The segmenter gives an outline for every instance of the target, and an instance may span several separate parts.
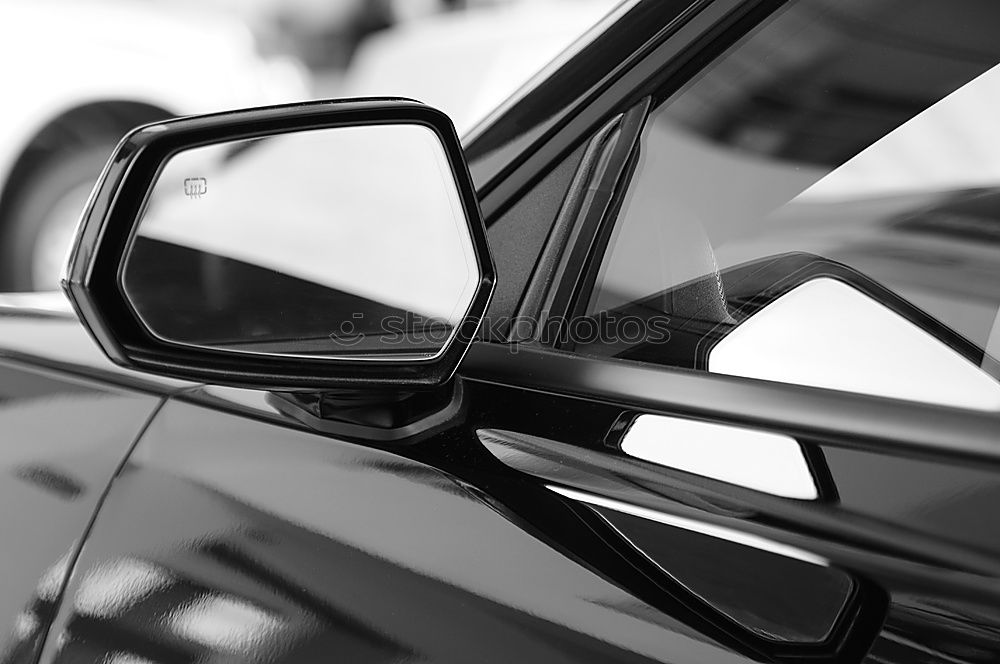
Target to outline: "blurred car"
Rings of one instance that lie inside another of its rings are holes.
[[[392,28],[376,33],[360,44],[343,83],[342,96],[405,96],[420,100],[448,113],[461,135],[519,88],[609,12],[618,3],[610,0],[543,0],[538,2],[512,2],[474,7],[465,11],[430,15],[401,22]]]
[[[264,58],[256,52],[254,38],[245,25],[222,14],[194,7],[171,10],[160,5],[99,0],[13,0],[0,3],[0,59],[5,63],[0,81],[5,99],[0,114],[0,291],[53,289],[57,286],[59,269],[74,226],[88,194],[117,140],[131,127],[169,117],[244,106],[300,100],[310,95],[304,70],[288,58]]]

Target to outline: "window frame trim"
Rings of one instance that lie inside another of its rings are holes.
[[[678,90],[734,44],[787,4],[789,0],[711,0],[707,2],[696,2],[675,21],[663,29],[652,43],[636,45],[635,58],[625,63],[626,69],[595,94],[548,137],[540,140],[518,157],[520,165],[500,181],[481,191],[481,204],[488,225],[522,196],[537,180],[538,173],[544,172],[573,148],[591,139],[618,115],[627,115],[646,105],[642,120],[635,128],[635,140],[627,159],[619,159],[619,173],[609,174],[616,182],[609,206],[600,214],[594,239],[604,237],[604,242],[593,242],[577,268],[556,273],[558,262],[548,265],[551,275],[545,272],[540,259],[523,293],[517,315],[533,315],[524,305],[544,300],[548,293],[537,291],[543,287],[560,296],[542,306],[542,317],[569,319],[575,314],[583,279],[592,263],[604,256],[606,242],[617,216],[617,209],[631,182],[631,167],[636,159],[649,112],[661,101]],[[592,222],[590,209],[584,208],[576,215],[571,233],[575,233],[578,225]],[[534,334],[523,343],[558,348],[556,343],[542,343]],[[506,342],[518,343],[518,326],[510,326]],[[575,180],[567,191],[564,203],[587,192],[574,191]],[[553,239],[551,232],[540,254],[545,256]]]

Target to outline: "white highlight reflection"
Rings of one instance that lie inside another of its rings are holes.
[[[756,535],[721,526],[661,512],[611,499],[553,485],[546,485],[548,489],[565,497],[585,503],[642,518],[741,545],[819,566],[829,566],[829,561],[818,555]]]
[[[801,448],[794,438],[784,435],[744,428],[666,416],[642,415],[635,420],[622,441],[621,448],[626,454],[657,464],[778,496],[797,499],[814,500],[820,495]]]
[[[874,299],[846,284],[831,278],[817,278],[795,288],[771,303],[737,327],[712,349],[708,363],[711,372],[985,411],[1000,411],[1000,383],[938,339]]]
[[[101,664],[155,664],[153,661],[139,656],[132,653],[122,652],[114,652],[105,656],[101,662]]]
[[[172,577],[161,568],[148,562],[137,559],[120,559],[95,569],[88,574],[76,595],[75,604],[79,613],[97,617],[108,618],[119,615],[141,600],[172,583]]]
[[[211,648],[240,652],[254,652],[267,641],[273,639],[275,633],[284,628],[283,621],[248,603],[225,597],[215,596],[205,596],[173,613],[169,619],[169,626],[178,636]]]

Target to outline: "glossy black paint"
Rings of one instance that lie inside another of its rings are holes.
[[[24,364],[0,364],[0,474],[0,565],[0,662],[35,662],[61,599],[63,587],[87,535],[88,525],[118,467],[162,400],[156,396],[119,390]]]
[[[127,651],[158,661],[189,661],[210,653],[240,658],[223,644],[209,647],[195,629],[182,638],[171,627],[185,611],[216,610],[223,625],[256,625],[256,606],[283,625],[282,631],[254,631],[254,652],[273,661],[322,661],[331,648],[354,654],[353,661],[397,661],[414,652],[431,661],[467,661],[469,651],[486,660],[744,661],[774,658],[735,638],[667,587],[652,583],[633,552],[616,544],[587,507],[544,488],[555,484],[767,537],[828,558],[875,593],[874,622],[853,632],[884,661],[947,661],[954,653],[974,653],[963,661],[988,661],[994,657],[1000,600],[1000,527],[992,507],[1000,490],[1000,472],[982,455],[932,453],[927,447],[962,428],[923,407],[883,402],[885,417],[857,408],[868,399],[847,394],[824,422],[808,428],[767,418],[768,407],[799,395],[794,412],[816,412],[821,395],[775,384],[726,396],[720,382],[737,391],[747,382],[684,372],[659,373],[657,392],[645,368],[606,361],[601,365],[548,352],[517,352],[480,343],[463,366],[470,410],[446,431],[414,446],[377,451],[378,444],[316,434],[272,407],[263,392],[216,387],[181,391],[159,415],[110,492],[76,570],[43,660],[91,661]],[[836,501],[804,505],[637,462],[616,471],[605,438],[620,416],[637,412],[669,412],[746,423],[790,432],[821,447],[838,491]],[[109,580],[129,564],[122,578],[164,573],[176,586],[142,596],[133,610],[94,616],[93,593],[122,591]],[[497,458],[481,437],[498,429],[550,450]],[[113,366],[96,353],[81,359],[75,370],[107,371]],[[13,319],[17,326],[41,332],[58,320]],[[711,384],[721,405],[714,411],[696,403]],[[55,343],[82,333],[66,324],[48,337]],[[126,421],[121,408],[103,413],[114,423]],[[983,444],[995,434],[983,417]],[[841,653],[839,661],[862,661],[861,655]],[[29,593],[16,607],[37,606]],[[877,445],[864,432],[883,431]],[[543,470],[548,455],[555,475]]]
[[[1000,657],[1000,450],[999,417],[855,395],[487,343],[474,343],[459,371],[465,407],[434,434],[404,446],[347,433],[324,434],[275,407],[267,393],[215,386],[197,387],[122,370],[82,343],[82,328],[69,320],[14,316],[0,322],[5,359],[90,378],[134,392],[171,395],[133,451],[116,435],[117,452],[95,459],[109,478],[127,456],[72,570],[62,605],[45,609],[54,620],[39,661],[135,662],[254,661],[740,662],[755,661],[918,662],[994,662]],[[815,501],[788,500],[627,458],[607,442],[640,412],[759,428],[792,436],[822,457],[832,488]],[[611,83],[597,91],[574,89],[574,111],[545,126],[548,138],[539,142],[528,121],[498,128],[496,183],[483,201],[490,215],[513,203],[517,192],[622,103]],[[831,628],[829,613],[803,611],[798,632],[815,642],[810,650],[753,632],[782,609],[782,551],[828,562],[829,571],[855,589]],[[681,51],[733,11],[733,2],[700,3],[678,24],[641,46],[643,54]],[[712,568],[748,566],[747,538],[779,545],[772,567],[751,566],[762,585],[712,586]],[[3,575],[24,575],[22,593],[0,607],[15,612],[35,601],[30,595],[56,550],[39,546],[33,567],[4,558]],[[595,497],[693,523],[716,534],[699,536],[651,518],[637,524],[571,495]],[[624,30],[614,32],[614,43],[631,69],[621,74],[636,93],[662,62],[643,56]],[[30,412],[31,389],[11,380],[11,413]],[[27,638],[8,637],[7,653],[31,653],[43,640],[38,630]],[[125,407],[92,413],[125,430],[134,425]],[[24,503],[32,533],[49,535],[40,505]],[[658,11],[656,2],[637,3],[624,28]],[[83,433],[51,438],[54,453],[71,449]],[[698,18],[707,21],[678,43],[671,39]],[[542,117],[516,107],[509,117]]]
[[[0,306],[0,358],[19,365],[24,364],[58,373],[68,377],[76,377],[146,393],[168,395],[196,385],[190,382],[127,369],[109,362],[82,325],[61,293],[52,293],[57,302],[45,302],[45,309],[22,308],[11,306]],[[1,300],[8,300],[11,296],[0,296]]]
[[[266,661],[512,661],[655,661],[664,648],[693,660],[735,662],[744,660],[673,619],[636,600],[613,584],[526,533],[455,478],[426,465],[394,455],[184,404],[171,404],[158,417],[111,492],[76,572],[44,661],[98,660],[117,651],[163,663],[217,657]],[[147,582],[128,586],[107,583],[108,574],[127,566]],[[206,617],[200,629],[193,618]]]
[[[616,469],[603,438],[627,405],[466,379],[471,411],[450,430],[412,447],[383,451],[341,438],[318,436],[285,419],[259,392],[220,388],[185,393],[161,412],[112,489],[70,586],[71,597],[56,622],[45,661],[77,661],[126,651],[158,661],[189,661],[210,655],[237,657],[247,647],[265,661],[313,661],[334,647],[356,655],[355,661],[397,661],[407,656],[430,661],[507,661],[513,658],[564,661],[796,661],[803,653],[745,640],[665,578],[659,579],[585,506],[545,488],[562,486],[749,533],[826,558],[866,590],[854,622],[845,623],[842,645],[828,661],[860,661],[871,646],[886,661],[946,661],[957,652],[975,653],[965,661],[987,661],[998,653],[987,636],[1000,628],[994,608],[1000,601],[997,524],[989,509],[1000,487],[1000,474],[988,468],[922,461],[890,450],[862,452],[809,438],[826,455],[840,497],[810,506],[632,461]],[[128,600],[106,575],[125,564],[157,577],[156,591]],[[220,620],[232,630],[248,630],[249,645],[235,645],[181,624],[217,625]],[[718,549],[726,540],[706,540],[702,555],[722,565],[740,549]],[[498,457],[488,438],[502,426],[516,447]],[[117,612],[95,615],[91,598],[99,591]],[[856,475],[860,463],[880,478],[874,483]],[[969,541],[969,520],[979,520],[977,541]],[[658,525],[658,536],[670,542],[672,528]],[[744,607],[752,609],[759,595],[746,595]]]
[[[454,126],[446,114],[414,101],[401,99],[365,99],[342,101],[321,101],[237,111],[171,120],[139,128],[128,134],[114,151],[87,207],[67,265],[64,287],[73,306],[96,341],[115,363],[172,377],[278,390],[357,387],[394,389],[440,385],[450,378],[475,335],[492,293],[496,271],[489,252],[478,203]],[[161,340],[146,327],[125,295],[121,277],[150,190],[165,162],[177,152],[206,145],[310,130],[384,124],[417,124],[434,131],[447,157],[464,211],[480,277],[467,312],[445,349],[436,358],[401,361],[382,358],[375,362],[332,358],[303,360],[273,355],[224,352]]]

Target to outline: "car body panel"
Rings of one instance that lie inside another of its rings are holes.
[[[381,451],[183,403],[171,403],[156,419],[111,491],[74,578],[43,661],[72,661],[131,656],[162,662],[218,657],[254,658],[263,661],[321,661],[334,652],[350,661],[552,661],[658,661],[657,654],[668,650],[689,662],[745,662],[672,618],[655,610],[523,531],[454,478],[431,467]],[[143,580],[135,584],[113,584],[115,574]],[[372,592],[375,578],[396,591]]]
[[[594,524],[578,511],[588,505],[547,488],[555,485],[620,500],[770,540],[830,563],[858,584],[868,584],[862,620],[848,631],[840,661],[858,661],[871,645],[874,661],[942,661],[987,661],[996,655],[997,613],[997,523],[990,510],[1000,485],[997,468],[930,461],[896,451],[866,451],[812,442],[827,465],[835,492],[821,501],[786,500],[642,463],[640,469],[664,484],[617,489],[604,483],[592,463],[605,461],[606,436],[629,404],[524,389],[518,381],[465,379],[465,414],[445,431],[415,445],[378,448],[310,431],[276,410],[262,392],[216,387],[188,390],[164,407],[137,446],[106,501],[74,575],[43,661],[73,661],[130,656],[159,661],[258,655],[262,661],[309,661],[339,647],[355,661],[468,661],[511,661],[750,661],[767,657],[676,597],[662,594],[648,578],[635,578],[625,549],[594,537]],[[693,545],[696,559],[737,570],[747,555],[736,538],[715,536]],[[527,467],[512,453],[494,456],[497,430],[514,440],[542,440],[559,466],[546,476],[536,449]],[[780,577],[766,577],[772,598],[749,594],[717,599],[752,613],[766,612],[782,595]],[[500,353],[473,348],[466,374],[485,369]],[[685,576],[691,558],[665,570],[685,584],[712,577]],[[681,529],[657,524],[654,535],[681,547]],[[544,359],[514,357],[513,375]],[[111,583],[116,576],[145,579],[132,585]],[[718,590],[702,590],[711,604]]]
[[[165,395],[192,387],[195,383],[128,370],[115,365],[100,350],[75,316],[67,299],[62,293],[26,293],[22,294],[0,294],[0,358],[24,364],[56,371],[63,374],[148,393]]]
[[[86,537],[87,527],[115,473],[145,424],[160,405],[160,397],[120,390],[30,366],[3,361],[0,365],[0,382],[3,386],[0,426],[4,430],[0,458],[4,480],[0,485],[0,529],[3,544],[0,589],[0,625],[3,662],[35,661],[60,600],[64,583]]]

